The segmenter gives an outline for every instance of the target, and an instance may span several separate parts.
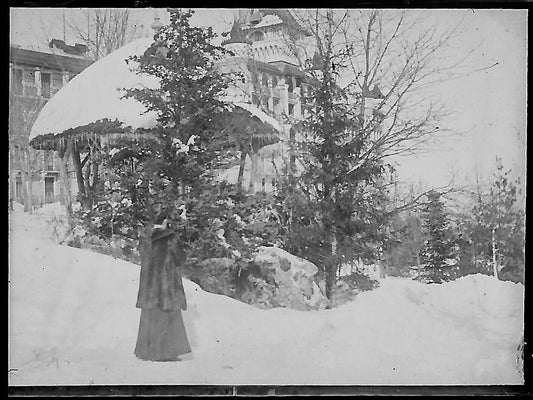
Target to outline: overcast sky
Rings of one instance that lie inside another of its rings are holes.
[[[451,26],[463,18],[463,33],[460,40],[453,44],[458,56],[473,51],[463,70],[469,72],[467,76],[440,84],[436,93],[451,111],[451,115],[442,121],[442,125],[466,133],[461,137],[455,137],[442,143],[432,153],[401,159],[399,170],[401,179],[412,182],[421,181],[424,185],[438,186],[447,183],[451,174],[455,173],[459,182],[473,177],[476,170],[483,176],[491,175],[496,155],[502,157],[507,168],[512,168],[524,180],[525,168],[526,107],[527,10],[466,10],[421,10],[431,22]],[[68,18],[76,13],[77,9],[68,9],[64,12],[60,9],[11,9],[11,39],[13,43],[25,45],[39,43],[46,45],[45,36],[63,38],[63,14]],[[212,26],[217,34],[227,30],[233,18],[233,9],[198,9],[192,23],[203,26]],[[149,9],[136,9],[134,17],[148,26],[153,22],[154,11]],[[164,12],[159,12],[162,22],[169,21]]]

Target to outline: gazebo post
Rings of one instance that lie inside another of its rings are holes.
[[[78,188],[79,195],[83,208],[86,209],[86,195],[85,180],[83,174],[83,164],[81,161],[79,148],[77,143],[74,143],[72,149],[72,155],[73,163],[76,173],[76,177]]]
[[[240,159],[238,177],[237,184],[240,191],[241,189],[242,191],[245,166],[246,158],[248,154],[248,152],[245,147],[245,146],[241,144],[240,147],[241,154]]]
[[[59,165],[60,187],[63,195],[62,199],[66,208],[67,213],[67,217],[70,225],[72,215],[72,200],[70,188],[70,184],[68,176],[68,171],[67,167],[70,154],[72,151],[72,141],[68,138],[58,145]]]

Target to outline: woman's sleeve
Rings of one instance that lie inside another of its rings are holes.
[[[178,239],[174,239],[172,242],[171,248],[172,258],[175,265],[178,268],[182,267],[185,261],[186,254],[181,243]]]
[[[152,228],[147,228],[140,232],[138,251],[140,255],[141,261],[141,265],[147,265],[147,262],[151,256],[151,238]]]

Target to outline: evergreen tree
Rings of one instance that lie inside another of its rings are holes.
[[[230,77],[219,72],[215,63],[226,54],[226,50],[211,43],[215,36],[211,28],[192,27],[189,22],[193,11],[172,10],[169,25],[163,27],[154,35],[154,41],[142,56],[133,56],[130,60],[138,62],[139,72],[157,77],[161,85],[157,89],[143,88],[128,89],[125,96],[134,98],[143,103],[148,110],[158,112],[157,126],[133,144],[121,147],[114,153],[109,165],[122,173],[118,177],[125,185],[118,185],[123,191],[122,195],[127,196],[148,213],[147,200],[170,204],[190,206],[193,200],[213,185],[214,172],[221,161],[221,150],[226,139],[222,133],[227,104],[221,99],[228,85]]]
[[[420,277],[421,271],[421,263],[420,256],[425,238],[422,229],[422,221],[416,212],[409,211],[395,216],[389,223],[384,252],[389,274],[396,276],[410,276],[412,266],[417,266],[417,277]]]
[[[312,232],[315,238],[323,237],[314,247],[321,247],[322,259],[315,261],[319,266],[323,266],[326,277],[326,295],[330,296],[338,264],[355,255],[354,248],[373,262],[379,258],[387,219],[392,215],[387,211],[387,187],[383,179],[392,156],[409,153],[428,143],[428,139],[443,132],[438,126],[439,110],[430,102],[419,108],[425,101],[416,90],[435,81],[436,77],[445,70],[438,55],[452,36],[454,32],[438,32],[433,25],[413,32],[410,26],[417,26],[424,21],[418,21],[410,25],[406,13],[396,19],[385,12],[373,10],[362,11],[317,9],[295,11],[296,20],[311,34],[313,46],[308,46],[307,40],[302,42],[287,40],[290,50],[299,61],[300,66],[313,76],[307,82],[311,87],[304,95],[305,118],[301,125],[303,145],[295,153],[305,172],[297,178],[302,192],[296,196],[306,198],[306,203],[314,205],[300,211],[310,228],[302,232]],[[412,115],[412,106],[422,111],[417,118]]]
[[[338,56],[333,53],[333,43],[327,42],[322,50],[325,61],[317,75],[319,77],[309,92],[312,103],[308,118],[301,124],[305,136],[299,146],[305,171],[298,177],[307,197],[307,207],[314,202],[317,207],[310,207],[319,215],[315,228],[321,231],[322,242],[318,245],[323,249],[322,258],[318,264],[323,266],[326,282],[326,295],[330,299],[336,278],[336,272],[342,259],[364,256],[375,259],[381,236],[381,228],[384,224],[384,206],[386,198],[382,176],[387,168],[380,158],[361,158],[363,150],[368,144],[368,132],[363,132],[363,129],[371,131],[374,127],[363,127],[359,109],[348,101],[348,93],[337,84],[338,77],[334,60]]]
[[[155,33],[153,42],[143,55],[131,57],[128,62],[137,62],[139,72],[157,77],[160,83],[158,88],[131,88],[126,90],[125,97],[131,97],[143,103],[148,111],[154,111],[158,114],[157,125],[152,129],[138,133],[137,139],[125,138],[115,143],[106,156],[106,169],[115,172],[106,176],[106,188],[103,197],[89,213],[100,217],[108,215],[114,204],[119,204],[114,211],[122,216],[122,232],[135,239],[140,226],[154,217],[152,204],[159,202],[170,209],[173,223],[180,226],[183,241],[189,241],[191,234],[198,238],[210,218],[219,193],[219,187],[214,179],[217,167],[223,163],[227,154],[224,147],[228,141],[224,128],[227,121],[228,105],[222,100],[232,76],[220,72],[215,63],[228,53],[224,48],[212,44],[215,35],[211,28],[192,27],[189,22],[193,12],[172,9],[169,24]],[[100,227],[101,232],[117,232],[117,227]],[[93,215],[85,215],[85,220],[90,220]],[[106,224],[113,219],[103,218]]]
[[[521,194],[519,188],[519,179],[513,182],[510,178],[511,170],[505,171],[500,159],[497,159],[497,170],[494,175],[493,182],[487,194],[478,193],[475,205],[472,210],[474,220],[471,226],[470,232],[477,249],[477,256],[486,265],[490,265],[492,274],[498,278],[500,270],[507,279],[523,282],[524,268],[524,249],[525,241],[524,222],[525,218],[524,211],[517,206],[517,196]]]
[[[181,187],[181,195],[188,191],[195,191],[205,185],[210,179],[217,162],[222,140],[222,119],[228,107],[220,98],[229,84],[229,77],[219,72],[214,63],[226,54],[226,50],[210,43],[215,36],[211,28],[192,27],[189,22],[192,12],[173,10],[170,16],[170,24],[162,28],[156,33],[154,42],[142,56],[131,58],[140,64],[140,72],[156,76],[160,81],[160,88],[156,89],[139,88],[127,90],[127,96],[133,97],[143,103],[149,111],[155,111],[159,114],[157,127],[152,131],[156,139],[150,148],[151,156],[145,166],[159,184],[166,188],[167,182],[175,188]]]
[[[455,272],[453,264],[455,253],[456,242],[450,229],[448,216],[441,199],[441,195],[438,191],[433,191],[428,194],[428,201],[424,210],[424,218],[423,222],[427,237],[422,253],[425,263],[425,267],[423,276],[430,282],[440,282],[453,279],[455,276]]]

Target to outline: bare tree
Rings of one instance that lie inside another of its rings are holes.
[[[130,11],[127,9],[86,9],[80,11],[80,14],[65,21],[66,29],[83,43],[89,47],[89,57],[95,61],[103,57],[124,45],[132,39],[135,35],[137,28],[132,22],[130,16]]]
[[[447,30],[435,25],[429,25],[409,12],[366,10],[295,10],[293,14],[301,27],[310,34],[307,40],[298,40],[298,29],[288,30],[285,41],[302,68],[308,72],[312,96],[305,100],[311,107],[301,126],[300,158],[306,166],[301,176],[302,188],[321,205],[321,224],[327,242],[330,262],[326,263],[326,294],[331,293],[339,239],[341,227],[348,216],[355,218],[367,211],[354,207],[361,195],[378,188],[377,182],[384,180],[383,172],[398,156],[411,154],[433,142],[437,138],[450,131],[439,123],[446,110],[432,98],[429,89],[453,72],[461,60],[446,61],[446,46],[458,33],[457,29]],[[416,205],[419,196],[407,201]],[[393,204],[397,211],[406,208]]]
[[[357,136],[365,135],[367,145],[360,155],[360,160],[406,155],[422,149],[428,149],[426,145],[434,143],[436,139],[452,131],[439,123],[447,113],[444,106],[432,98],[430,89],[446,80],[458,76],[457,68],[468,55],[452,59],[446,53],[447,47],[460,33],[460,24],[448,29],[424,22],[424,16],[408,11],[366,10],[295,10],[294,14],[299,23],[312,34],[312,44],[287,40],[293,53],[300,61],[301,67],[307,69],[316,79],[323,73],[320,63],[329,62],[332,73],[337,75],[336,82],[344,91],[348,98],[358,109],[363,125]],[[380,124],[381,129],[374,129],[375,124]]]

